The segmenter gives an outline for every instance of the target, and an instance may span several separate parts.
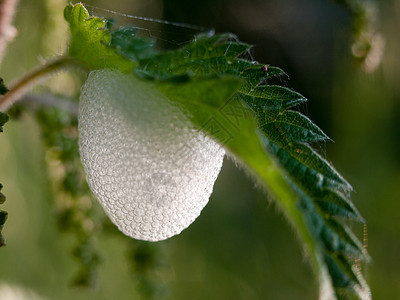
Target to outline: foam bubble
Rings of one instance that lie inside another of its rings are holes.
[[[193,222],[207,203],[215,181],[221,168],[225,152],[221,147],[207,136],[195,129],[186,116],[164,96],[154,88],[154,84],[137,79],[134,75],[125,75],[117,71],[102,70],[91,72],[82,90],[79,111],[79,142],[81,159],[85,169],[87,182],[110,218],[123,233],[136,239],[152,241],[163,240],[179,233]]]

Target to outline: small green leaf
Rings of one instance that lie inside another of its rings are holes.
[[[111,48],[107,46],[111,41],[111,35],[106,26],[106,20],[96,17],[90,17],[88,12],[84,6],[80,3],[75,5],[71,4],[66,7],[64,11],[64,16],[70,26],[71,34],[71,39],[69,45],[69,52],[70,56],[75,57],[90,68],[94,69],[101,68],[117,68],[125,72],[131,71],[136,64],[131,60],[129,60],[118,54]]]

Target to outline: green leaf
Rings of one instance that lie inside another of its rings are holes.
[[[314,150],[309,145],[302,143],[296,143],[285,145],[284,144],[280,145],[274,143],[264,135],[260,135],[260,138],[265,148],[274,155],[276,156],[280,163],[292,177],[302,179],[297,183],[309,193],[311,193],[321,201],[329,196],[327,191],[335,192],[339,192],[348,197],[352,189],[352,188],[328,162],[324,159]]]
[[[316,205],[321,211],[329,216],[339,216],[360,221],[364,223],[365,221],[357,210],[352,202],[346,197],[338,191],[332,190],[331,191],[328,187],[324,192],[321,197],[316,197],[314,201]]]
[[[235,66],[234,71],[227,66],[227,59],[220,57],[220,49],[213,58],[209,52],[198,51],[203,55],[208,57],[190,55],[191,66],[181,51],[167,53],[164,62],[162,54],[158,54],[151,64],[160,66],[169,65],[158,70],[146,67],[149,76],[158,81],[157,86],[162,92],[188,112],[193,122],[217,140],[238,160],[254,173],[274,195],[278,204],[301,236],[307,249],[312,255],[313,264],[320,274],[321,281],[329,282],[336,295],[343,289],[357,293],[369,294],[368,286],[361,285],[352,267],[357,259],[368,260],[368,256],[361,244],[342,221],[333,219],[338,216],[351,218],[360,221],[364,221],[348,197],[352,188],[332,166],[306,143],[329,139],[322,131],[306,117],[298,112],[287,109],[306,101],[303,96],[284,87],[268,84],[268,80],[274,75],[266,73],[270,69],[278,76],[285,74],[279,69],[265,68],[261,65],[253,66],[251,62],[245,63],[239,58],[228,65]],[[183,73],[185,69],[191,76],[191,80],[185,83],[175,84],[165,82],[166,75],[160,76],[162,70],[169,76]],[[197,43],[197,40],[184,48],[189,49]],[[209,73],[208,69],[216,64],[220,64]],[[199,61],[203,68],[197,67]]]
[[[137,30],[132,28],[126,28],[122,27],[117,30],[113,31],[109,45],[110,47],[115,49],[116,53],[118,53],[128,58],[133,61],[137,61],[143,59],[156,53],[155,49],[153,48],[154,42],[151,40],[145,40],[142,38],[138,38],[135,36]]]
[[[136,74],[149,79],[158,80],[168,80],[177,76],[202,77],[219,77],[225,75],[238,75],[238,70],[243,69],[244,67],[254,65],[249,61],[236,58],[248,50],[250,46],[246,44],[238,45],[233,34],[225,34],[211,37],[204,35],[197,36],[193,42],[178,50],[163,52],[139,61],[138,67],[134,70]]]
[[[125,59],[131,59],[131,71],[141,78],[153,81],[154,86],[183,110],[194,124],[224,146],[228,153],[244,166],[268,189],[302,241],[320,281],[322,294],[330,299],[340,298],[344,291],[352,292],[361,299],[371,299],[369,289],[357,265],[359,261],[368,261],[368,254],[345,223],[346,219],[364,221],[350,200],[351,186],[335,169],[332,165],[313,149],[309,143],[328,140],[326,134],[303,114],[289,109],[306,101],[305,96],[273,82],[286,76],[282,69],[247,60],[244,55],[250,48],[249,44],[241,43],[232,33],[210,36],[203,34],[198,36],[190,43],[179,49],[162,52],[151,50],[151,43],[136,38],[134,30],[125,28],[110,32],[103,28],[82,45],[99,47],[108,44],[109,50]],[[83,18],[69,12],[74,9],[71,5],[66,14],[74,15],[74,28],[80,28],[90,20],[86,14]],[[89,38],[80,33],[80,39]],[[94,63],[97,68],[102,64]],[[128,71],[125,67],[120,71]]]
[[[272,85],[266,86],[259,86],[253,87],[248,84],[247,88],[242,88],[240,92],[237,95],[241,100],[248,104],[248,105],[255,113],[262,114],[267,110],[275,111],[280,112],[304,102],[306,102],[306,98],[299,94],[285,87]]]
[[[128,73],[136,65],[134,61],[129,60],[118,54],[114,50],[107,46],[111,41],[111,35],[106,26],[106,20],[96,17],[90,17],[88,12],[82,4],[69,4],[64,11],[64,17],[69,24],[71,33],[71,38],[69,44],[69,55],[76,58],[91,69],[106,68],[117,68]]]
[[[296,111],[286,111],[279,113],[272,110],[264,108],[263,113],[258,115],[259,126],[272,140],[281,144],[289,144],[295,142],[301,142],[324,141],[328,138],[323,131],[314,124],[307,117]]]

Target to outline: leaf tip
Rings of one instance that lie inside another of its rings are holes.
[[[64,18],[70,23],[74,21],[74,18],[78,18],[79,21],[82,21],[88,18],[89,17],[89,13],[82,3],[78,3],[76,4],[69,4],[65,7],[64,12]]]

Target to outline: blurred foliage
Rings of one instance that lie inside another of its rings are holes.
[[[336,0],[334,1],[344,6],[351,16],[353,41],[351,48],[353,56],[360,64],[365,71],[369,73],[375,71],[379,66],[381,62],[385,46],[384,38],[380,32],[379,25],[379,15],[377,2],[369,0]]]
[[[0,210],[0,247],[5,246],[5,240],[2,234],[2,232],[3,228],[8,216],[8,214],[6,211]],[[0,112],[0,132],[3,132],[3,128],[4,124],[8,121],[9,118],[7,114]],[[3,186],[0,182],[0,205],[1,205],[5,202],[6,198],[2,192],[1,194],[1,191],[3,187]],[[2,84],[2,80],[0,83],[1,84]]]
[[[8,88],[6,87],[2,78],[0,78],[0,95],[4,95],[8,90]]]
[[[55,204],[59,229],[64,232],[71,232],[75,235],[77,244],[73,249],[72,253],[79,263],[79,269],[73,284],[85,286],[92,286],[96,285],[97,270],[100,260],[100,255],[94,245],[95,236],[99,230],[100,224],[99,213],[95,214],[93,201],[97,201],[91,195],[90,191],[84,178],[84,172],[79,159],[77,123],[77,116],[56,108],[45,108],[39,108],[36,112],[36,117],[42,132],[42,137],[47,148],[46,158],[50,169],[50,174],[55,187]]]
[[[137,288],[142,299],[158,299],[165,298],[167,295],[166,287],[162,284],[164,272],[165,264],[164,260],[165,256],[163,252],[163,245],[153,243],[144,241],[138,241],[130,239],[127,258],[130,265],[130,270],[133,277],[137,283]]]
[[[2,234],[2,232],[3,228],[8,216],[8,213],[6,211],[0,210],[0,247],[2,247],[6,245],[5,242],[5,240]],[[2,198],[5,198],[3,194],[1,194]]]
[[[240,39],[256,44],[254,56],[258,60],[281,66],[291,75],[290,84],[312,100],[312,105],[303,109],[336,141],[320,148],[357,189],[354,198],[360,211],[368,222],[369,251],[374,261],[366,273],[375,299],[400,299],[400,263],[399,259],[400,239],[399,205],[400,153],[399,135],[400,101],[398,53],[400,46],[397,29],[400,25],[400,2],[394,0],[382,1],[382,33],[387,41],[387,50],[381,66],[374,75],[367,75],[353,68],[348,53],[347,31],[349,20],[343,12],[328,1],[289,0],[285,1],[217,1],[197,2],[179,0],[160,2],[87,0],[90,4],[127,13],[168,19],[215,27],[219,31],[238,32]],[[179,236],[163,243],[168,263],[157,282],[165,284],[169,292],[162,297],[174,299],[317,299],[317,288],[311,274],[283,217],[278,215],[273,205],[265,206],[265,195],[255,189],[252,182],[230,162],[226,161],[210,202],[196,222]],[[56,222],[52,197],[46,177],[43,146],[40,141],[37,123],[24,114],[18,122],[10,121],[1,137],[0,180],[4,185],[9,201],[4,203],[11,216],[4,230],[7,234],[8,245],[0,250],[1,280],[28,287],[49,299],[139,299],[136,273],[131,277],[127,268],[132,266],[137,248],[133,246],[131,251],[126,249],[127,239],[118,235],[104,234],[95,241],[98,249],[102,249],[103,262],[97,290],[85,290],[70,288],[67,283],[76,272],[76,265],[66,249],[76,248],[77,240],[69,235],[61,236],[53,230]],[[48,54],[42,38],[44,31],[49,29],[46,8],[54,1],[48,0],[27,1],[21,0],[16,23],[20,35],[9,48],[1,69],[1,76],[9,82],[37,64],[38,57]],[[68,84],[59,84],[68,93],[72,87]],[[150,254],[144,260],[149,267],[153,259]],[[353,224],[353,229],[361,234],[362,227]],[[62,14],[59,10],[58,24],[62,24]],[[177,34],[170,34],[169,39],[177,39]],[[148,280],[156,278],[149,271]],[[158,251],[160,244],[150,245]],[[107,225],[103,223],[103,231],[108,232]],[[164,9],[164,18],[160,13]]]
[[[0,132],[3,132],[3,127],[4,125],[9,119],[8,115],[2,112],[0,112]]]

